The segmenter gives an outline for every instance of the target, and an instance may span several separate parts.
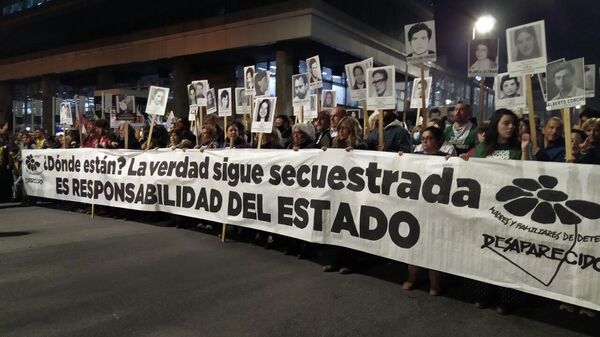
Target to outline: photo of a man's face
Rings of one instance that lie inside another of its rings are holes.
[[[421,55],[425,54],[428,50],[429,46],[429,38],[428,34],[426,30],[422,30],[415,33],[410,41],[410,44],[413,50],[415,55]]]
[[[302,100],[306,98],[308,91],[308,83],[307,76],[303,74],[301,74],[294,77],[293,86],[294,84],[294,95],[296,99],[298,99]]]
[[[379,97],[386,96],[387,88],[387,84],[388,76],[386,71],[384,70],[377,70],[372,73],[371,83],[374,89],[374,91],[377,97]]]
[[[406,51],[408,60],[410,62],[418,62],[433,61],[436,59],[435,52],[435,25],[434,21],[427,21],[425,22],[421,22],[414,24],[405,26]]]

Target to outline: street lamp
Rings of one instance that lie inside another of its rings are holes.
[[[495,26],[496,20],[493,16],[489,15],[485,15],[478,18],[478,19],[475,23],[473,29],[473,38],[474,40],[476,36],[476,32],[480,34],[486,34],[493,30],[494,26]]]

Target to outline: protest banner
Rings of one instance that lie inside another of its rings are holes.
[[[144,151],[89,149],[23,150],[23,178],[27,195],[149,211],[160,211],[265,231],[317,243],[341,246],[431,269],[515,289],[598,310],[600,305],[600,229],[597,225],[600,214],[600,190],[585,187],[600,184],[600,174],[594,165],[485,159],[472,159],[467,162],[457,158],[446,160],[442,157],[355,150],[349,153],[342,149],[292,151],[243,149],[228,150]]]

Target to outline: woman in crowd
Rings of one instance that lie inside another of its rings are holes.
[[[182,137],[181,133],[176,130],[173,130],[169,132],[169,146],[172,150],[179,149],[189,149],[193,147],[193,145],[191,141]]]
[[[445,140],[444,141],[440,148],[440,151],[452,156],[456,156],[457,154],[455,147],[451,144]],[[445,128],[445,120],[437,118],[432,118],[427,121],[427,127],[436,127],[443,131]],[[423,151],[421,143],[415,147],[415,152]],[[419,134],[419,141],[422,136],[422,131]]]
[[[204,116],[202,126],[209,125],[213,126],[216,130],[217,141],[219,144],[223,144],[225,139],[224,131],[222,126],[221,125],[221,121],[219,117],[215,114],[206,114],[208,115]]]
[[[583,123],[582,128],[586,135],[586,139],[581,145],[580,157],[577,163],[594,164],[600,164],[600,118],[591,118]]]
[[[367,145],[362,139],[362,131],[359,123],[355,118],[349,117],[345,117],[340,119],[337,125],[337,134],[332,143],[332,148],[339,148],[344,149],[349,152],[355,149],[360,149],[364,150],[369,149]],[[360,260],[363,260],[364,255],[357,251],[349,248],[333,246],[330,250],[331,262],[323,267],[323,272],[328,272],[339,271],[340,274],[350,274],[356,270]],[[326,148],[321,149],[326,150]]]
[[[217,133],[217,129],[213,125],[209,124],[205,124],[201,130],[200,143],[195,147],[203,150],[206,149],[215,149],[223,147],[218,141]]]
[[[581,157],[581,148],[587,137],[586,133],[582,130],[581,129],[573,128],[571,131],[571,147],[573,155],[573,162],[577,162]]]
[[[430,126],[422,130],[420,139],[421,141],[420,150],[413,152],[416,154],[443,156],[448,156],[447,152],[442,151],[441,148],[445,141],[444,135],[442,130],[436,126]],[[440,279],[441,277],[441,273],[433,270],[428,271],[430,282],[430,289],[429,294],[433,296],[439,296],[442,292]],[[420,269],[419,267],[412,265],[408,265],[408,278],[403,285],[403,289],[408,290],[412,290],[417,282]],[[401,152],[398,154],[402,155],[404,153]]]
[[[480,158],[506,159],[521,160],[526,160],[526,151],[530,143],[530,138],[528,134],[523,134],[519,142],[518,117],[511,111],[507,109],[500,109],[495,112],[490,122],[490,125],[484,136],[486,141],[477,145],[473,158]],[[494,300],[498,301],[497,312],[500,314],[507,314],[511,312],[514,304],[518,298],[518,293],[513,290],[495,286],[488,284],[474,281],[472,286],[475,299],[475,305],[479,308],[485,308]],[[461,154],[461,158],[468,160],[467,154]]]
[[[240,122],[234,121],[227,128],[227,137],[223,146],[226,148],[249,148],[250,146],[246,140],[244,134],[244,127]]]
[[[489,122],[483,122],[478,128],[477,133],[477,137],[478,143],[484,143],[485,141],[485,134],[489,128]],[[476,147],[473,147],[472,149],[467,152],[467,157],[469,157],[469,158],[473,156],[476,150]]]
[[[289,148],[295,150],[293,151],[298,151],[299,149],[314,148],[315,133],[314,128],[311,123],[298,123],[293,126],[292,138],[292,142],[289,146]]]
[[[150,137],[150,142],[144,142],[141,147],[142,150],[148,150],[152,149],[165,148],[169,143],[169,135],[166,129],[163,125],[158,124],[153,127],[152,137],[148,136],[149,130],[145,130],[144,139],[148,139]]]

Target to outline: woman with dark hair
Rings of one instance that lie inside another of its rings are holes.
[[[443,156],[447,156],[447,153],[441,151],[441,146],[444,144],[445,138],[442,130],[434,126],[429,126],[421,131],[421,150],[413,152],[416,154],[430,155]],[[430,289],[429,294],[432,296],[439,296],[441,293],[441,282],[440,284],[441,273],[433,270],[428,271],[430,282]],[[408,290],[412,290],[417,282],[420,269],[418,266],[408,265],[408,279],[403,284],[403,289]],[[401,155],[404,153],[400,152],[398,153]]]
[[[490,122],[490,125],[484,136],[486,141],[477,145],[473,158],[482,158],[526,160],[526,150],[530,143],[530,139],[529,134],[523,134],[519,142],[518,119],[515,113],[507,109],[500,109],[495,112]],[[475,305],[479,308],[486,308],[492,300],[496,299],[498,303],[497,312],[504,315],[510,313],[514,303],[518,298],[518,294],[513,290],[495,286],[480,282],[473,281],[472,287],[475,300]],[[468,160],[467,154],[461,154],[461,158]]]
[[[227,137],[223,146],[226,148],[248,148],[249,146],[248,142],[244,139],[244,126],[240,122],[234,121],[227,128]]]
[[[517,49],[517,53],[514,61],[520,61],[535,58],[542,57],[540,48],[538,44],[537,35],[533,26],[527,26],[515,30],[514,35],[514,44]]]
[[[264,99],[259,103],[258,112],[256,118],[256,122],[265,122],[269,120],[269,116],[271,111],[270,100],[268,99]]]
[[[230,102],[229,93],[227,90],[223,90],[221,93],[220,98],[220,104],[219,108],[221,109],[225,109],[225,110],[229,109],[230,105]]]
[[[333,108],[334,104],[333,93],[330,91],[326,91],[324,98],[323,104],[323,108]]]
[[[204,115],[203,123],[202,127],[209,125],[213,126],[216,130],[216,135],[218,144],[223,144],[225,136],[224,137],[224,132],[223,128],[220,123],[221,123],[221,121],[219,117],[215,114],[210,113],[205,116]]]
[[[519,91],[520,85],[519,81],[517,77],[512,77],[508,75],[504,75],[501,79],[500,88],[502,95],[501,99],[517,97],[520,97]]]

